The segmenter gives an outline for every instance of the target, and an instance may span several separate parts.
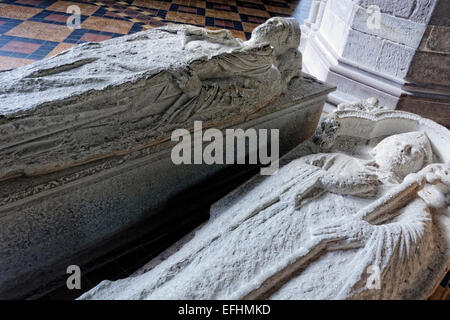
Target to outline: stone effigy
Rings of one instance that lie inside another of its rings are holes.
[[[300,39],[300,27],[294,19],[273,18],[255,29],[250,40],[245,42],[232,37],[228,30],[213,31],[191,26],[174,26],[150,30],[98,43],[85,43],[53,57],[17,69],[0,72],[0,298],[22,297],[58,276],[64,277],[67,264],[83,263],[94,257],[80,256],[83,252],[109,240],[110,251],[122,241],[137,236],[137,232],[114,241],[114,236],[155,216],[156,212],[177,194],[206,180],[227,166],[223,165],[199,166],[175,166],[170,158],[171,134],[175,129],[185,128],[193,132],[193,121],[202,121],[204,128],[273,128],[280,129],[280,153],[286,152],[312,134],[318,122],[326,96],[333,88],[301,74],[301,55],[297,49]],[[175,218],[179,221],[186,218],[181,211]],[[157,229],[159,220],[150,222]]]
[[[192,234],[184,244],[179,244],[131,277],[115,281],[105,281],[81,296],[81,299],[422,299],[427,297],[450,265],[450,213],[449,209],[450,179],[449,131],[433,122],[405,112],[393,111],[378,107],[376,98],[341,106],[339,110],[324,119],[313,137],[282,158],[283,165],[277,174],[269,177],[256,177],[221,200],[212,207],[210,220]]]
[[[168,137],[173,130],[184,126],[194,118],[209,125],[235,117],[244,118],[257,111],[287,92],[290,81],[301,76],[301,55],[297,49],[300,41],[300,30],[297,22],[293,19],[274,18],[257,28],[249,41],[245,42],[232,37],[229,31],[214,31],[188,26],[169,27],[101,43],[87,43],[37,64],[0,73],[0,113],[2,117],[1,136],[0,181],[23,176],[35,176],[61,170],[115,155],[125,154],[142,146],[146,142]]]

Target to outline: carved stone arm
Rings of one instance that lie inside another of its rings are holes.
[[[424,188],[426,184],[430,184],[434,185],[441,184],[447,189],[447,193],[450,189],[450,170],[448,165],[440,164],[431,164],[417,173],[408,175],[401,184],[396,187],[390,192],[365,208],[359,211],[358,216],[368,222],[376,225],[393,218],[398,210],[417,196],[418,192]]]
[[[296,198],[296,207],[297,209],[322,195],[323,193],[328,192],[344,195],[349,195],[361,197],[372,197],[376,195],[378,191],[378,187],[380,183],[377,176],[366,172],[356,172],[351,175],[344,175],[334,174],[321,169],[318,174],[319,178],[315,181],[303,189],[303,192],[298,194]]]
[[[338,174],[328,173],[322,176],[319,182],[321,187],[326,191],[338,194],[345,195],[350,195],[362,197],[372,197],[376,195],[378,191],[378,187],[380,183],[377,176],[373,174],[366,172],[357,171],[348,175],[344,175]]]
[[[378,191],[378,187],[381,183],[378,176],[368,171],[362,171],[355,168],[355,171],[347,172],[337,172],[331,168],[337,160],[342,159],[344,155],[338,154],[314,154],[301,158],[304,165],[318,168],[317,178],[313,183],[309,183],[303,190],[303,192],[298,194],[296,198],[296,207],[297,209],[314,199],[320,196],[325,192],[362,197],[372,197],[377,195]]]

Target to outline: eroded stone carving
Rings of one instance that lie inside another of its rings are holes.
[[[81,172],[70,172],[53,182],[57,185],[109,168],[126,161],[129,156],[170,138],[170,134],[174,129],[190,127],[194,120],[201,120],[207,126],[219,126],[224,123],[242,120],[263,108],[286,92],[293,79],[301,76],[301,55],[297,49],[300,41],[300,28],[295,19],[272,18],[254,30],[251,39],[245,42],[235,38],[227,30],[213,31],[191,26],[175,26],[152,30],[100,43],[87,43],[40,62],[0,74],[0,183],[23,177],[37,177],[96,162],[99,168],[90,168]],[[48,184],[40,185],[24,192],[23,186],[0,188],[0,205],[14,201],[52,187]]]
[[[275,18],[255,30],[250,41],[244,42],[231,36],[229,31],[212,31],[190,26],[177,26],[151,30],[98,43],[87,43],[53,57],[13,70],[0,72],[0,299],[28,298],[50,284],[65,279],[64,269],[76,260],[81,265],[98,257],[100,250],[92,250],[101,245],[103,250],[114,250],[147,231],[143,222],[147,222],[157,229],[161,220],[158,215],[168,202],[184,192],[227,169],[227,165],[176,166],[170,156],[174,143],[170,138],[174,129],[193,129],[194,120],[202,121],[204,128],[214,127],[225,132],[227,128],[276,128],[280,130],[280,152],[284,153],[312,135],[318,122],[326,96],[335,89],[300,72],[301,56],[297,50],[301,30],[295,20]],[[189,211],[176,214],[176,221],[191,218]],[[117,235],[132,227],[138,227],[125,236]],[[239,166],[237,170],[244,172],[250,168]]]
[[[210,221],[199,229],[191,239],[165,260],[131,277],[113,282],[104,281],[80,298],[84,299],[273,299],[375,299],[424,298],[450,262],[450,217],[448,208],[450,189],[450,155],[448,149],[439,148],[450,136],[448,130],[430,121],[408,113],[370,108],[371,112],[361,110],[361,106],[377,104],[374,99],[343,107],[323,121],[315,137],[301,145],[284,159],[285,164],[276,175],[265,178],[257,177],[220,201],[212,208]]]

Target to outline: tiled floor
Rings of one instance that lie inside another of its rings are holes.
[[[90,1],[86,0],[74,1],[16,0],[0,0],[0,70],[8,69],[21,66],[56,54],[82,42],[93,41],[103,41],[111,38],[173,23],[188,23],[213,29],[222,28],[229,29],[237,38],[248,39],[253,29],[259,24],[274,16],[290,16],[294,15],[300,20],[306,18],[311,0],[207,0],[136,0],[116,1],[110,0]],[[72,29],[67,26],[68,18],[69,23],[74,20],[68,8],[74,5],[80,9],[80,28]]]

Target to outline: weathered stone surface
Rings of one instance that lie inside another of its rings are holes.
[[[429,86],[438,85],[450,87],[450,55],[448,54],[431,52],[424,52],[420,51],[415,54],[405,79],[415,83],[425,84]],[[450,88],[446,90],[449,92]]]
[[[412,114],[378,107],[376,98],[342,106],[322,121],[314,137],[301,145],[282,159],[283,166],[276,175],[269,177],[256,177],[221,200],[211,208],[211,220],[189,237],[184,245],[176,245],[166,259],[157,259],[131,277],[116,281],[104,281],[83,295],[80,299],[422,299],[427,297],[450,263],[450,224],[448,196],[450,192],[450,153],[448,149],[449,131],[433,122]]]
[[[410,64],[413,59],[415,52],[415,50],[387,40],[385,40],[382,47],[381,52],[377,60],[376,70],[388,74],[395,76],[399,78],[404,78],[408,72]]]
[[[431,31],[426,40],[426,50],[430,50],[430,51],[443,53],[450,54],[450,27],[432,26]]]
[[[327,2],[327,6],[333,14],[334,14],[339,18],[347,25],[351,25],[351,23],[359,7],[355,4],[353,0],[328,0]]]
[[[327,7],[324,12],[323,20],[320,26],[320,31],[324,36],[327,42],[338,54],[342,54],[345,45],[345,41],[348,36],[349,29],[346,23],[342,20]]]
[[[349,32],[348,37],[345,41],[345,47],[341,57],[343,57],[350,60],[369,68],[375,69],[377,65],[377,60],[383,46],[383,40],[378,37],[370,35],[351,29]]]
[[[401,98],[396,109],[417,114],[423,117],[428,118],[449,128],[450,128],[450,100],[446,101],[439,99],[421,98],[420,100],[409,96],[406,96]]]
[[[404,1],[374,0],[356,0],[355,2],[360,5],[366,8],[372,5],[375,5],[381,8],[382,12],[395,15],[406,18],[412,15],[416,5],[413,1]]]
[[[441,26],[445,26],[450,27],[450,2],[446,0],[438,0],[438,3],[437,3],[430,22],[431,25]]]
[[[443,1],[441,0],[416,0],[415,3],[415,8],[413,12],[410,17],[411,21],[416,21],[422,23],[428,23],[435,9],[437,1]]]
[[[210,124],[218,119],[237,117],[243,118],[260,109],[284,93],[291,79],[299,76],[301,71],[301,56],[297,49],[300,39],[300,29],[294,20],[273,19],[254,32],[254,37],[246,43],[232,37],[228,31],[211,32],[196,28],[160,29],[150,32],[137,34],[101,43],[88,43],[41,62],[13,70],[0,73],[0,96],[1,134],[0,181],[22,176],[35,176],[79,165],[103,158],[126,154],[151,142],[166,138],[173,130],[184,126],[194,118]]]
[[[374,35],[387,40],[408,46],[411,48],[417,48],[419,45],[423,34],[426,28],[426,23],[419,23],[406,19],[400,18],[387,14],[381,12],[380,21],[380,28],[369,28],[367,22],[370,16],[365,8],[358,7],[357,11],[354,15],[354,19],[349,23],[352,28],[367,34]]]
[[[381,9],[380,22],[380,28],[369,28],[368,25],[369,18],[375,13],[367,11],[367,7],[361,7],[351,0],[329,0],[326,7],[323,22],[326,23],[330,16],[336,16],[348,27],[368,34],[377,36],[381,38],[404,44],[414,48],[418,46],[422,35],[426,27],[426,23],[418,23],[418,22],[392,15],[392,13],[385,12]],[[337,35],[342,32],[339,28],[332,30],[326,30]]]
[[[351,76],[344,76],[338,72],[331,72],[327,75],[326,82],[329,83],[337,83],[338,92],[329,95],[340,95],[344,92],[348,92],[350,96],[370,96],[370,94],[374,94],[380,102],[392,109],[394,109],[397,102],[397,98],[392,95],[379,90],[375,90],[371,87],[366,85],[362,85],[350,75]],[[352,99],[350,97],[338,98],[338,102],[344,100],[344,101]]]
[[[390,0],[355,0],[356,3],[366,8],[372,5],[380,7],[381,11],[385,13],[408,19],[421,23],[427,23],[431,16],[431,14],[437,1],[438,0],[416,0],[412,1]]]
[[[0,73],[0,229],[0,298],[24,297],[31,291],[62,274],[67,266],[93,257],[83,256],[83,252],[108,240],[112,242],[117,234],[144,221],[150,221],[152,226],[159,226],[154,214],[171,199],[185,190],[209,179],[227,166],[223,165],[176,166],[171,160],[170,153],[174,143],[169,140],[173,130],[183,128],[193,131],[193,120],[202,120],[204,128],[214,127],[225,132],[226,128],[249,128],[280,129],[280,152],[284,153],[311,135],[319,119],[326,96],[333,88],[301,74],[301,55],[298,51],[300,30],[296,20],[275,18],[257,28],[248,42],[233,38],[227,30],[213,31],[191,26],[177,26],[152,30],[99,43],[87,43],[49,59],[13,70]],[[182,212],[171,218],[178,221],[184,218]],[[135,235],[129,234],[119,240],[132,239]]]

